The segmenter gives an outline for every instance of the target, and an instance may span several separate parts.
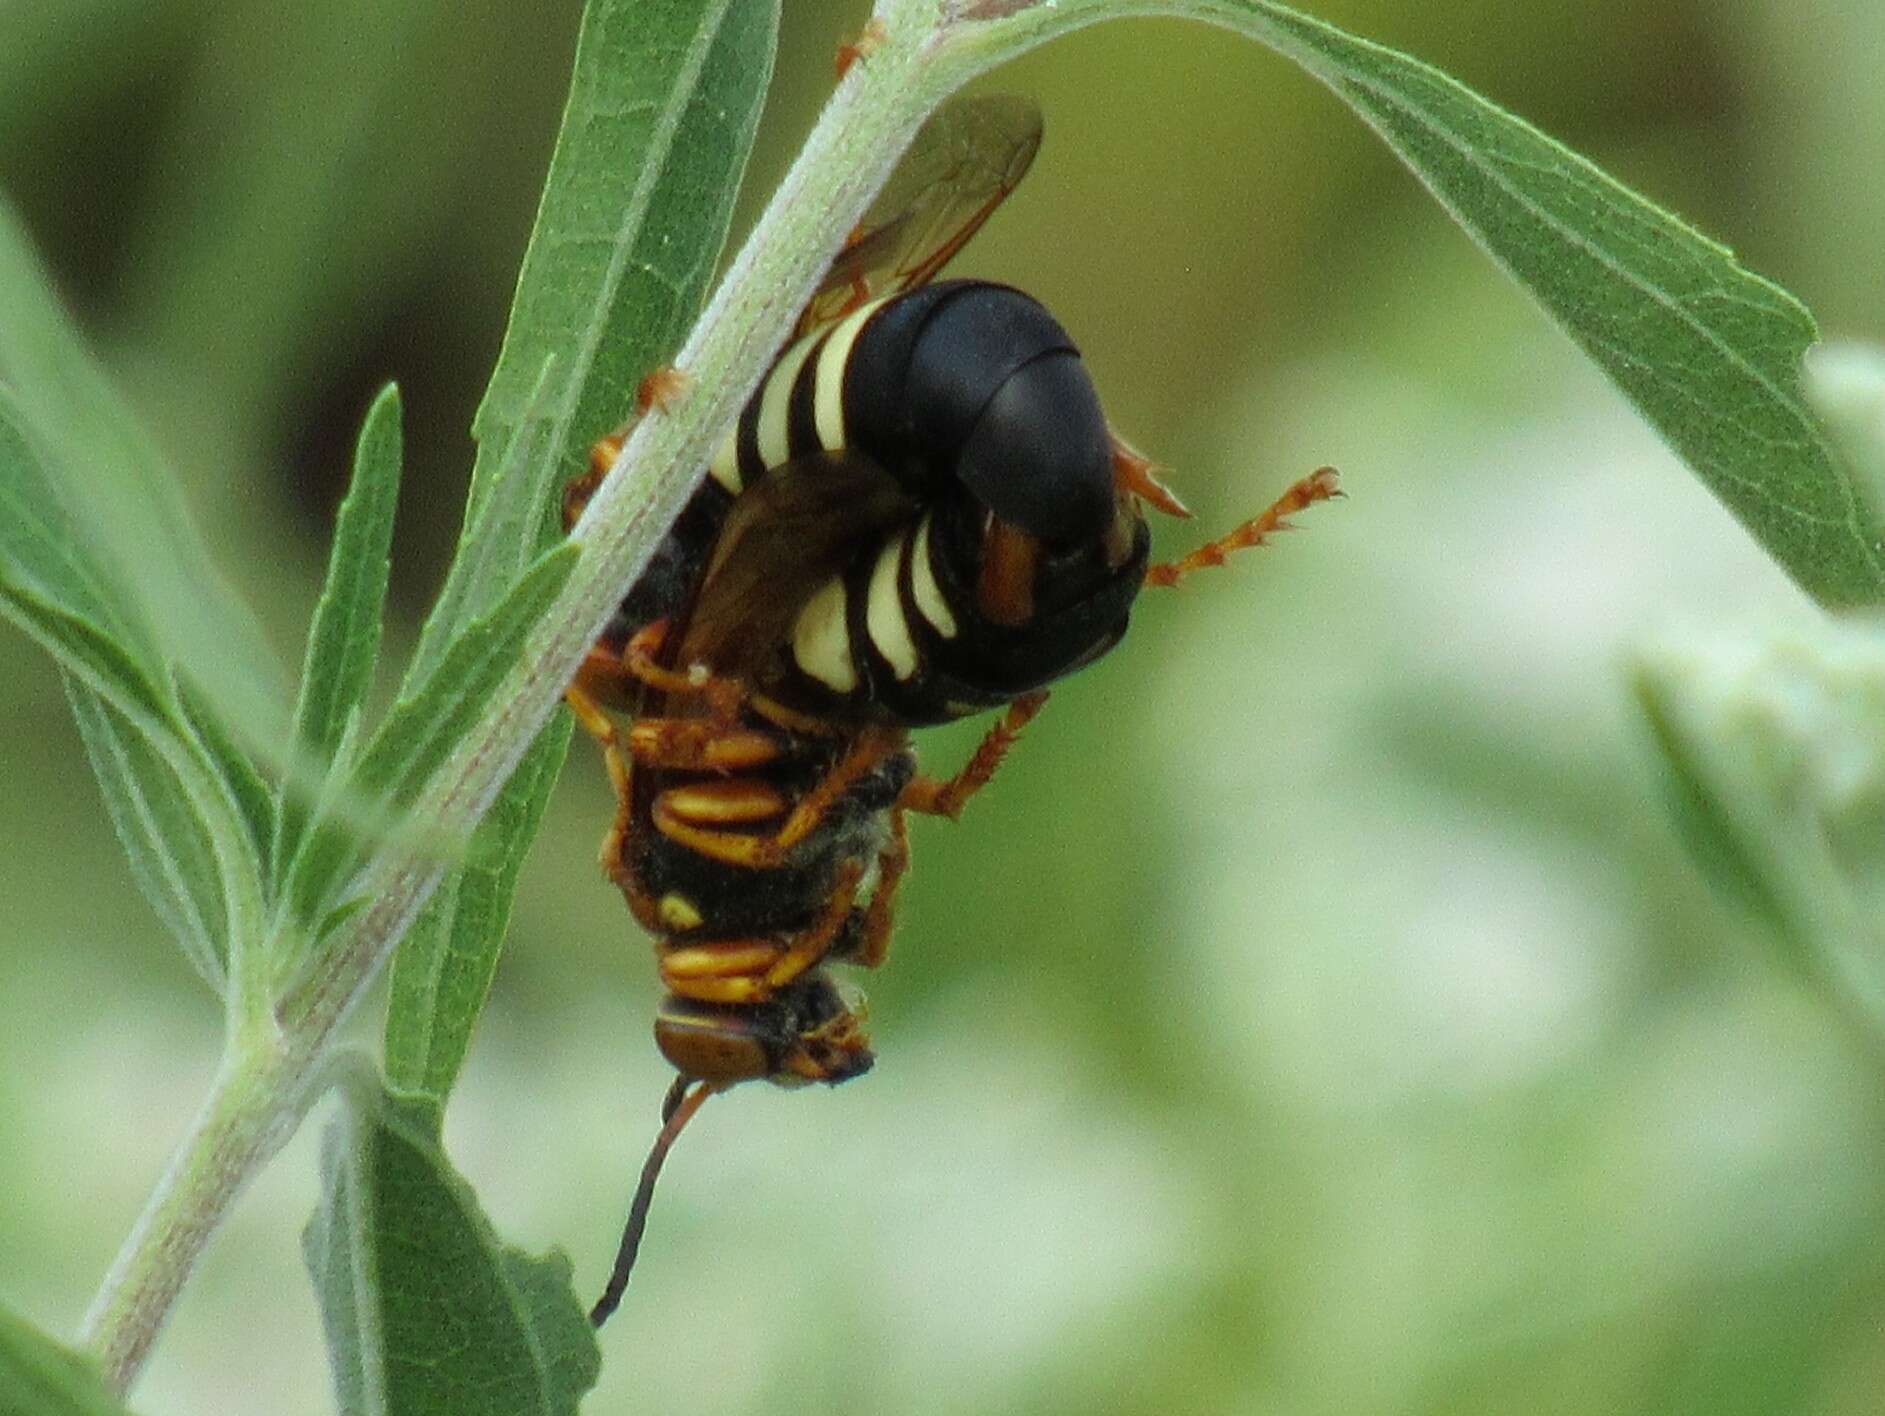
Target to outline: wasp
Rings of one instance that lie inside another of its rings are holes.
[[[860,1015],[826,970],[833,961],[876,968],[887,954],[898,887],[909,863],[907,813],[953,816],[986,784],[1054,681],[1096,660],[1120,640],[1141,587],[1171,584],[1284,526],[1290,513],[1339,492],[1329,468],[1300,481],[1266,512],[1174,563],[1151,564],[1145,507],[1188,515],[1145,459],[1111,431],[1076,344],[1037,300],[1004,284],[933,278],[1021,180],[1041,142],[1040,110],[1028,100],[996,97],[956,100],[936,113],[839,256],[670,533],[624,598],[567,694],[580,723],[601,743],[618,802],[601,861],[655,946],[666,995],[655,1024],[656,1043],[677,1071],[608,1288],[590,1316],[599,1325],[620,1301],[666,1150],[709,1095],[744,1080],[837,1084],[864,1073],[874,1060]],[[992,709],[1004,710],[960,772],[940,780],[918,772],[908,730]],[[564,503],[570,526],[622,444],[620,434],[599,441]],[[641,394],[645,414],[685,383],[668,375]]]

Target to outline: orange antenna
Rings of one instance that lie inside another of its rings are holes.
[[[663,1125],[644,1164],[609,1281],[588,1316],[593,1328],[602,1326],[619,1305],[637,1257],[655,1185],[669,1149],[700,1106],[716,1089],[716,1084],[703,1081],[688,1093],[689,1078],[677,1077],[664,1102],[662,1110]]]

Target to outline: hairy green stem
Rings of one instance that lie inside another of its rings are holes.
[[[80,1339],[101,1361],[107,1382],[120,1394],[130,1387],[193,1266],[243,1187],[291,1136],[312,1091],[299,1083],[304,1071],[287,1051],[250,1041],[231,1049],[199,1112],[123,1246],[82,1323]]]

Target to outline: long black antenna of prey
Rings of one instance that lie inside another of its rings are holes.
[[[662,1105],[663,1125],[644,1164],[608,1284],[588,1316],[592,1326],[598,1328],[615,1312],[625,1291],[639,1249],[653,1195],[654,1188],[669,1149],[689,1120],[716,1088],[712,1083],[702,1082],[689,1094],[690,1078],[677,1076]]]

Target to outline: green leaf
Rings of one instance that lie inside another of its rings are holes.
[[[1733,253],[1610,178],[1587,160],[1429,65],[1269,0],[967,0],[954,20],[959,80],[1061,32],[1109,18],[1160,14],[1216,23],[1276,48],[1326,84],[1378,133],[1478,243],[1543,306],[1765,548],[1808,592],[1830,607],[1885,601],[1885,534],[1830,448],[1800,393],[1798,365],[1817,333],[1809,312],[1786,291],[1739,266]]]
[[[1828,605],[1871,604],[1885,599],[1885,543],[1846,470],[1834,458],[1799,390],[1800,358],[1817,336],[1810,314],[1787,292],[1742,268],[1729,251],[1611,179],[1589,162],[1430,66],[1264,0],[1214,0],[1212,15],[1276,45],[1329,85],[1389,143],[1455,217],[1558,321],[1774,557],[1813,595]]]
[[[251,852],[262,873],[268,873],[278,808],[275,789],[261,776],[253,762],[231,738],[226,725],[203,703],[191,684],[177,685],[181,706],[212,768],[217,772],[247,832]]]
[[[558,1252],[538,1259],[501,1243],[467,1183],[454,1171],[432,1138],[437,1129],[435,1109],[360,1088],[325,1139],[322,1200],[304,1235],[304,1254],[317,1288],[340,1405],[343,1416],[522,1416],[526,1413],[572,1413],[599,1371],[599,1352],[583,1310],[570,1287],[570,1262]]]
[[[57,620],[85,624],[87,638],[108,639],[136,673],[142,695],[168,697],[158,686],[167,683],[156,648],[135,602],[117,577],[116,569],[98,554],[55,483],[52,457],[13,390],[0,383],[0,595],[16,607],[31,604],[52,612]],[[57,656],[62,648],[56,642],[46,647]]]
[[[672,355],[697,312],[718,258],[770,75],[776,38],[778,0],[592,0],[585,10],[568,101],[496,370],[473,425],[479,447],[464,538],[413,665],[415,674],[429,668],[450,631],[474,613],[558,532],[550,512],[563,482],[580,471],[587,444],[628,420],[639,379]],[[527,480],[508,490],[500,515],[484,525],[486,499],[506,467],[527,469]]]
[[[125,1416],[126,1409],[111,1392],[91,1360],[59,1344],[15,1315],[0,1309],[0,1412],[7,1416]]]
[[[561,719],[537,739],[474,834],[466,862],[454,880],[443,882],[399,948],[393,967],[385,1042],[386,1069],[394,1086],[430,1096],[442,1105],[457,1077],[477,1019],[485,1003],[508,922],[517,876],[562,765],[569,738],[568,719]]]
[[[1885,517],[1885,346],[1851,343],[1817,345],[1804,360],[1805,392],[1831,437],[1856,476],[1874,520]]]
[[[6,204],[0,203],[0,375],[16,430],[31,430],[39,467],[31,536],[46,528],[47,502],[57,507],[70,563],[56,581],[38,585],[41,596],[108,632],[141,660],[154,679],[186,666],[218,716],[236,727],[246,742],[284,742],[282,676],[250,614],[213,565],[173,476],[84,346]],[[64,601],[80,567],[109,602],[110,615]],[[19,499],[15,467],[0,468],[0,522],[8,522]],[[6,564],[20,539],[7,533],[0,545],[0,578],[25,568]],[[50,570],[46,548],[40,547],[31,568]]]
[[[400,401],[396,387],[388,384],[368,411],[357,445],[351,486],[339,509],[327,573],[308,633],[300,693],[295,713],[295,773],[320,773],[334,758],[350,720],[355,716],[370,688],[379,648],[402,455]],[[274,854],[279,870],[287,870],[306,824],[307,806],[296,791],[285,793]]]
[[[390,815],[411,802],[427,779],[457,748],[516,665],[532,633],[573,569],[578,548],[567,543],[543,554],[490,613],[461,631],[418,691],[395,705],[361,754],[344,787],[352,802],[376,802]],[[318,922],[329,906],[328,895],[356,857],[361,844],[358,832],[345,820],[330,816],[313,826],[292,870],[288,892],[296,917],[308,926]]]
[[[63,669],[84,744],[139,886],[198,971],[219,988],[228,970],[229,881],[223,872],[239,859],[260,861],[271,806],[266,788],[210,717],[179,696],[107,567],[89,557],[83,536],[43,472],[40,442],[19,426],[19,410],[9,391],[0,388],[0,611],[44,648]],[[260,882],[244,880],[241,896],[252,898]],[[241,841],[246,849],[220,849]]]
[[[140,891],[198,972],[219,994],[225,985],[228,965],[227,919],[223,887],[212,840],[188,793],[165,760],[130,722],[98,695],[67,676],[63,680],[85,749]]]
[[[1664,645],[1643,655],[1635,676],[1637,692],[1670,772],[1678,820],[1710,878],[1772,929],[1787,965],[1821,991],[1843,1015],[1861,1022],[1873,1044],[1885,1049],[1885,636],[1876,625],[1825,623],[1800,632],[1734,641]]]

